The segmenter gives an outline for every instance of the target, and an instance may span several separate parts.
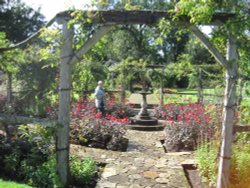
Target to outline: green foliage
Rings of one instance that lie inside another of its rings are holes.
[[[212,0],[202,1],[204,0],[195,0],[189,1],[185,0],[181,0],[180,2],[179,0],[177,7],[175,7],[179,10],[175,12],[178,16],[182,15],[186,15],[190,17],[191,17],[190,22],[193,23],[206,23],[210,21],[212,17],[216,10],[214,1]]]
[[[129,57],[122,61],[121,63],[113,65],[114,66],[110,67],[110,71],[118,73],[118,78],[116,81],[117,85],[119,84],[123,84],[127,85],[133,81],[137,83],[140,83],[143,87],[144,88],[148,88],[149,85],[151,80],[150,75],[148,71],[149,69],[146,67],[148,63],[149,64],[147,60],[143,59],[136,60],[129,56]]]
[[[38,187],[57,188],[62,187],[58,174],[56,172],[56,160],[55,156],[52,155],[48,160],[40,165],[36,166],[30,166],[28,160],[26,160],[22,161],[21,167],[23,171],[22,173],[24,174],[26,182],[33,187]]]
[[[202,176],[202,181],[208,182],[212,185],[214,185],[216,183],[217,175],[217,167],[218,169],[217,161],[218,149],[220,149],[216,147],[212,144],[202,144],[202,145],[198,147],[198,148],[195,152],[195,157],[198,167],[199,170]]]
[[[236,139],[240,146],[241,145],[249,144],[250,138],[250,133],[248,132],[243,132],[241,133],[237,133],[237,135]]]
[[[12,137],[10,142],[6,140],[2,139],[1,141],[0,150],[1,155],[0,156],[1,161],[0,172],[6,177],[17,180],[21,180],[33,187],[39,187],[56,188],[62,187],[57,172],[56,161],[56,157],[53,151],[53,145],[52,138],[54,134],[54,129],[37,125],[32,125],[28,126],[22,125]],[[73,180],[72,184],[77,185],[83,186],[92,181],[96,177],[97,169],[96,163],[91,158],[87,158],[83,160],[75,156],[71,158],[70,164],[72,172],[71,171]],[[1,186],[1,180],[0,183]]]
[[[1,16],[0,19],[0,31],[2,31],[6,33],[7,37],[7,39],[14,43],[15,42],[19,42],[25,39],[32,33],[33,33],[39,29],[44,25],[44,18],[39,11],[40,10],[35,10],[19,0],[3,0],[2,2],[1,0],[0,11]]]
[[[44,67],[42,67],[42,69],[50,66],[51,68],[56,67],[59,61],[60,50],[57,48],[60,48],[62,40],[61,33],[59,28],[52,28],[54,29],[48,28],[43,28],[42,31],[39,36],[39,41],[43,43],[42,44],[37,50],[38,50],[37,56],[39,57],[38,61],[40,62],[42,61],[46,61]],[[26,49],[27,51],[27,53],[32,53],[33,51],[34,46],[30,45],[31,49]],[[30,56],[27,57],[30,58]]]
[[[125,27],[120,29],[114,30],[111,34],[109,38],[108,49],[113,49],[108,51],[109,55],[108,53],[109,58],[115,61],[119,62],[127,58],[128,57],[133,57],[134,59],[138,59],[142,49],[140,49],[140,48],[142,41],[138,39],[142,36],[138,29],[132,26],[130,27]]]
[[[233,155],[231,173],[231,182],[233,186],[233,187],[237,187],[239,188],[244,187],[248,187],[250,183],[250,161],[250,150],[249,143],[247,144],[241,145],[237,145],[234,149],[237,151],[233,153]]]
[[[42,41],[38,41],[44,44],[42,48],[37,44],[31,45],[23,51],[24,50],[16,49],[4,52],[0,54],[0,59],[2,63],[0,65],[0,70],[9,75],[13,77],[13,87],[15,91],[18,91],[17,95],[14,98],[12,107],[15,109],[16,113],[45,116],[47,106],[51,102],[52,98],[51,98],[55,93],[56,84],[51,80],[55,80],[56,74],[57,73],[55,69],[58,67],[59,56],[59,52],[58,48],[60,41],[58,37],[58,30],[46,30],[40,35]],[[1,47],[8,46],[9,43],[5,37],[5,33],[0,33],[0,43]],[[46,44],[46,38],[50,37],[53,38],[53,44]]]
[[[26,63],[20,66],[19,71],[16,75],[17,83],[22,83],[21,87],[18,87],[18,92],[15,103],[20,109],[17,113],[27,114],[31,115],[42,116],[44,117],[46,114],[46,109],[49,104],[53,102],[53,98],[58,95],[56,89],[57,85],[58,75],[59,49],[54,46],[46,45],[42,48],[35,44],[27,48],[25,52],[25,57]],[[47,60],[46,58],[46,54],[50,54]],[[18,106],[21,102],[22,106]]]
[[[241,106],[240,115],[240,120],[245,124],[250,124],[250,109],[248,105],[243,105]]]
[[[92,0],[92,6],[97,7],[97,9],[104,10],[109,9],[136,10],[164,10],[168,8],[171,4],[171,1],[162,0],[152,1],[148,1],[142,0],[144,1],[132,0]]]
[[[71,156],[70,159],[70,171],[72,179],[72,182],[76,182],[78,184],[86,184],[90,182],[97,174],[97,167],[96,163],[93,159],[88,157],[88,158],[83,159],[83,160],[76,156]]]
[[[11,127],[11,136],[9,140],[1,140],[1,145],[0,149],[1,157],[1,164],[0,168],[1,176],[3,173],[5,177],[12,179],[24,181],[30,185],[37,185],[42,182],[45,183],[47,182],[49,185],[53,185],[49,180],[49,178],[53,179],[56,178],[52,173],[51,169],[55,170],[55,166],[51,167],[47,161],[52,153],[53,149],[53,141],[52,143],[53,130],[37,125],[32,125],[28,126],[23,125],[16,129],[17,128]],[[43,180],[48,178],[48,182]],[[47,175],[51,173],[53,175]]]
[[[108,71],[106,66],[104,66],[101,62],[97,62],[85,59],[80,62],[74,64],[73,69],[73,74],[72,85],[74,89],[73,92],[73,99],[78,100],[80,96],[87,94],[90,92],[93,93],[98,81],[101,80],[105,80]]]
[[[40,161],[41,163],[43,160],[43,159],[50,155],[54,149],[53,144],[54,144],[54,140],[55,128],[43,127],[45,126],[37,125],[30,125],[32,126],[25,125],[20,125],[18,128],[19,133],[20,131],[20,138],[22,138],[26,140],[34,146],[35,147],[32,147],[30,152],[28,155],[29,158],[31,163],[36,164]]]
[[[179,57],[178,63],[174,63],[170,64],[166,67],[165,74],[165,81],[164,85],[170,87],[176,87],[184,88],[188,87],[189,83],[189,78],[191,78],[196,72],[194,67],[191,63],[187,58],[189,58],[188,55],[183,54],[180,58]],[[185,69],[182,68],[185,67]]]
[[[186,15],[190,17],[190,22],[195,24],[206,23],[210,22],[212,18],[215,13],[221,13],[232,14],[227,19],[225,24],[219,27],[216,27],[215,29],[218,37],[216,37],[217,42],[225,42],[224,38],[228,35],[228,31],[233,34],[239,39],[245,39],[249,38],[246,33],[249,28],[250,22],[249,13],[247,9],[248,5],[247,1],[242,0],[238,1],[233,0],[225,1],[210,0],[206,1],[200,0],[194,0],[190,1],[184,0],[180,0],[176,6],[175,10],[171,11],[175,14],[174,19],[181,19],[182,15]],[[222,47],[217,49],[223,49]]]
[[[21,152],[18,148],[14,148],[11,154],[4,157],[3,162],[4,165],[3,170],[6,172],[4,173],[11,174],[15,174],[16,170],[17,171],[19,163],[20,163],[21,157]]]
[[[178,58],[185,49],[185,47],[189,39],[189,32],[186,28],[174,26],[173,22],[170,22],[169,20],[161,19],[158,24],[158,30],[157,30],[155,35],[156,39],[154,42],[157,48],[157,50],[162,52],[162,55],[165,62],[169,63],[176,62]]]
[[[1,70],[6,73],[17,73],[19,70],[19,65],[23,63],[24,63],[24,53],[19,49],[15,49],[11,51],[7,51],[0,54],[0,59],[1,63],[0,66],[0,70]],[[0,32],[0,47],[7,47],[10,43],[10,42],[6,37],[6,33],[2,32]]]

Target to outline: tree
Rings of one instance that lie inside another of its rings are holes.
[[[73,65],[73,76],[72,80],[73,94],[73,98],[79,99],[81,95],[82,96],[86,99],[89,94],[89,93],[93,93],[97,83],[100,80],[105,80],[108,71],[106,66],[100,62],[98,60],[97,62],[89,60],[85,57],[82,61],[78,62]]]
[[[47,107],[57,101],[54,100],[58,98],[57,93],[57,87],[59,58],[59,49],[61,38],[59,37],[60,33],[57,29],[46,29],[34,43],[29,45],[24,51],[23,49],[24,55],[25,63],[20,65],[18,73],[15,76],[18,82],[23,84],[19,89],[18,101],[23,103],[22,108],[20,109],[22,113],[29,114],[42,117],[46,116]]]
[[[40,29],[44,24],[44,18],[39,11],[40,10],[35,10],[21,2],[20,0],[2,0],[0,3],[1,6],[0,11],[0,31],[5,32],[7,37],[11,42],[19,42],[25,39],[32,34]]]
[[[7,101],[8,105],[10,105],[12,101],[12,80],[13,76],[12,75],[17,73],[19,70],[19,65],[23,63],[24,61],[24,54],[20,49],[16,49],[12,51],[7,51],[1,54],[0,55],[0,59],[1,63],[0,66],[0,70],[4,72],[7,76]],[[0,32],[0,47],[4,47],[8,46],[10,42],[6,39],[6,36],[4,32]]]
[[[30,35],[39,29],[44,24],[44,20],[43,22],[44,17],[37,11],[27,6],[19,0],[2,0],[0,3],[0,30],[5,33],[6,37],[6,41],[8,41],[5,45],[0,47],[6,47],[15,42],[19,42],[25,39]],[[13,51],[8,51],[0,54],[3,62],[0,67],[7,74],[8,80],[8,100],[10,103],[12,96],[12,82],[14,77],[15,79],[17,72],[20,76],[20,66],[24,66],[25,62],[24,58],[25,54],[22,50],[18,49],[14,49]],[[1,38],[2,42],[5,39]]]

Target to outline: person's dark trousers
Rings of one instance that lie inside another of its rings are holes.
[[[105,115],[105,112],[104,103],[102,102],[101,101],[100,108],[98,108],[101,113],[102,113],[102,117],[106,116]]]

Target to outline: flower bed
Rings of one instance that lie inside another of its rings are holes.
[[[113,150],[125,151],[126,149],[128,140],[123,136],[126,132],[125,126],[129,121],[128,117],[132,112],[131,108],[127,105],[117,103],[114,99],[109,99],[106,105],[106,114],[103,118],[100,113],[97,113],[94,105],[94,101],[79,100],[73,107],[71,115],[72,119],[70,127],[71,132],[70,133],[71,143],[79,144],[90,147],[95,147],[104,149]]]
[[[168,152],[171,151],[177,151],[194,150],[202,136],[203,137],[210,138],[214,134],[216,126],[213,126],[220,120],[215,118],[213,114],[206,109],[202,104],[195,104],[190,103],[188,104],[169,104],[165,105],[163,109],[155,109],[159,111],[157,113],[160,118],[167,120],[166,126],[164,130],[165,138],[164,142],[164,146]]]

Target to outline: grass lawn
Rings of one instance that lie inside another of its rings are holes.
[[[193,102],[193,103],[198,101],[198,93],[197,89],[173,89],[173,91],[171,90],[172,92],[177,93],[175,94],[165,94],[164,98],[164,102],[166,103],[170,103],[174,101],[174,102],[181,103]],[[205,103],[208,102],[218,103],[223,100],[222,96],[224,92],[224,90],[220,89],[216,88],[218,89],[203,89],[203,99]]]
[[[15,182],[9,181],[5,181],[1,179],[0,180],[0,187],[3,188],[31,188],[31,187],[27,185],[21,184]]]
[[[174,103],[175,102],[181,104],[190,102],[194,103],[198,101],[197,94],[197,90],[195,89],[171,89],[173,88],[167,90],[174,93],[165,93],[164,96],[164,104]],[[214,89],[203,89],[203,98],[205,103],[210,103],[210,102],[219,104],[223,102],[224,89],[222,88],[218,88]],[[153,94],[147,95],[147,100],[148,104],[159,104],[160,97],[160,93],[155,93]],[[132,93],[128,99],[130,103],[139,104],[141,103],[142,97],[140,94]],[[250,106],[250,98],[245,97],[242,102],[242,105],[246,106]]]

